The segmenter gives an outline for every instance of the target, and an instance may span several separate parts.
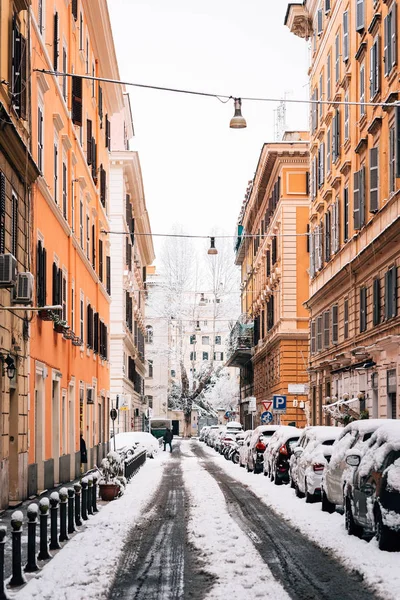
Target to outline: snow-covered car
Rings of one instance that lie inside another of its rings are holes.
[[[219,425],[212,425],[208,430],[205,435],[205,437],[204,439],[207,445],[212,446],[212,439],[215,434],[219,431],[220,427]]]
[[[222,446],[222,440],[224,436],[226,433],[226,427],[220,427],[220,428],[219,432],[215,435],[213,446],[214,448],[217,452],[221,452]]]
[[[351,480],[354,474],[355,468],[349,466],[346,462],[346,456],[350,453],[352,449],[357,449],[361,454],[366,450],[367,446],[366,442],[370,439],[373,434],[385,421],[381,419],[367,419],[363,420],[356,420],[346,426],[341,432],[338,438],[333,445],[331,458],[324,471],[321,488],[322,511],[333,513],[336,507],[342,508],[344,501],[344,489],[347,480]]]
[[[240,422],[235,421],[231,421],[226,424],[226,428],[227,432],[231,433],[235,433],[243,431],[243,428]]]
[[[148,458],[153,458],[159,450],[159,441],[154,436],[147,432],[124,432],[116,434],[115,439],[115,447],[117,451],[132,448],[142,447],[146,449]],[[111,443],[112,449],[114,449],[114,438]]]
[[[390,420],[377,429],[372,436],[364,453],[356,449],[346,456],[346,461],[349,466],[356,467],[352,483],[348,482],[345,489],[345,522],[348,533],[354,535],[376,536],[380,550],[400,550],[400,421]]]
[[[205,441],[205,438],[206,434],[210,428],[210,426],[203,426],[200,432],[199,441]]]
[[[290,470],[292,481],[295,473],[294,485],[297,497],[306,497],[306,502],[312,502],[320,499],[322,475],[325,468],[330,459],[332,452],[332,446],[342,431],[340,427],[326,426],[313,426],[305,429],[299,440],[298,444],[294,449],[290,462]]]
[[[253,430],[248,430],[244,432],[243,442],[240,446],[239,453],[239,466],[242,467],[246,467],[248,454],[248,441],[249,443],[253,432]]]
[[[290,458],[303,430],[292,426],[280,426],[271,437],[268,445],[264,453],[264,475],[269,476],[272,481],[277,485],[289,482],[289,462]]]
[[[254,428],[251,438],[247,442],[247,446],[248,450],[246,459],[245,463],[247,471],[254,471],[256,463],[257,453],[256,449],[256,445],[260,442],[267,446],[271,437],[279,427],[278,425],[262,425]]]
[[[211,429],[211,430],[207,438],[207,444],[211,447],[215,449],[215,446],[220,435],[221,434],[222,426],[218,426],[215,428]]]

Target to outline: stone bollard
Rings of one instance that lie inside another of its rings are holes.
[[[27,557],[27,562],[24,569],[27,573],[34,572],[39,570],[36,559],[36,534],[38,510],[38,504],[30,504],[27,509],[28,525],[28,534]]]
[[[4,563],[5,545],[5,541],[7,530],[4,525],[0,525],[0,600],[9,600],[9,596],[6,592],[4,578]]]
[[[23,513],[20,511],[14,511],[11,517],[12,535],[12,576],[8,586],[13,587],[18,587],[26,583],[26,579],[23,573],[22,566],[21,543],[23,517]]]
[[[75,523],[76,527],[78,527],[82,525],[81,516],[81,487],[80,483],[76,483],[74,484],[75,496]]]
[[[98,512],[97,503],[97,489],[98,473],[94,473],[93,476],[93,482],[92,501],[93,513],[97,513]]]
[[[81,509],[82,514],[82,518],[83,520],[87,520],[88,519],[87,510],[87,497],[88,485],[88,481],[87,477],[83,477],[81,481],[82,489],[82,511]]]
[[[37,558],[40,560],[46,560],[52,558],[52,556],[49,552],[48,543],[48,515],[49,507],[50,503],[48,498],[43,498],[39,501],[40,521],[40,546],[39,553]]]
[[[74,488],[70,487],[69,487],[67,491],[68,493],[68,533],[72,533],[76,531],[74,523],[74,507],[75,493]]]
[[[67,489],[64,487],[59,490],[60,502],[60,531],[59,540],[60,542],[67,541],[69,538],[67,532],[67,510],[68,494]]]
[[[61,548],[58,539],[58,510],[60,498],[58,492],[53,492],[50,497],[50,507],[51,505],[50,512],[51,529],[50,542],[50,550],[56,550]]]
[[[93,502],[92,498],[93,488],[93,476],[89,475],[87,479],[88,479],[88,485],[87,506],[87,510],[89,515],[93,515]]]

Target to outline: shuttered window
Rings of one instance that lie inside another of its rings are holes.
[[[44,141],[43,130],[43,111],[41,107],[38,107],[37,135],[37,143],[38,141],[37,150],[37,164],[40,172],[43,174],[43,154],[44,144],[43,139]]]
[[[5,227],[6,207],[6,179],[4,173],[0,172],[0,252],[2,255],[5,251],[5,233],[6,225]]]
[[[311,320],[311,354],[314,354],[316,351],[316,324],[314,319],[312,322]]]
[[[323,314],[323,340],[324,348],[329,348],[330,342],[330,312],[326,310]]]
[[[328,175],[331,171],[331,130],[329,127],[327,131],[326,153],[326,169]]]
[[[366,219],[366,175],[365,177],[366,172],[365,165],[359,170],[359,180],[360,202],[360,223],[361,227],[365,225]]]
[[[344,320],[344,339],[348,339],[349,335],[349,302],[347,298],[344,301],[344,308],[343,306],[344,312],[343,316]]]
[[[338,196],[332,206],[331,221],[331,232],[332,230],[331,248],[332,252],[334,253],[338,252],[340,245],[340,204]]]
[[[59,16],[57,11],[54,15],[53,22],[53,63],[54,71],[58,70],[59,47]]]
[[[93,310],[90,304],[88,304],[87,307],[87,345],[89,348],[93,348]]]
[[[379,182],[378,159],[378,147],[375,147],[370,150],[370,159],[369,163],[370,171],[370,199],[369,208],[370,212],[376,212],[379,208]]]
[[[92,224],[92,266],[95,271],[96,265],[96,235],[95,224]]]
[[[106,258],[106,286],[107,292],[110,296],[111,294],[111,258],[112,257],[108,256]]]
[[[87,125],[86,129],[87,137],[87,163],[88,165],[92,165],[93,158],[92,145],[93,138],[92,135],[92,121],[89,119],[87,119]]]
[[[324,257],[325,261],[325,262],[329,262],[331,257],[331,214],[329,210],[325,213],[324,218],[325,241],[324,245],[325,255]]]
[[[360,333],[366,331],[367,327],[367,289],[365,286],[360,288],[359,295],[359,325]]]
[[[72,0],[71,3],[71,10],[75,21],[77,20],[78,16],[78,0]]]
[[[334,306],[333,304],[331,311],[332,327],[331,331],[332,339],[332,344],[337,344],[338,342],[338,306],[336,303]]]
[[[349,213],[350,215],[349,208],[349,192],[348,187],[345,187],[343,191],[343,236],[344,242],[348,241],[349,237]]]
[[[389,190],[391,194],[395,191],[396,183],[396,128],[392,127],[389,131]],[[400,115],[396,114],[396,118]]]
[[[100,326],[99,313],[95,312],[93,320],[94,326],[93,345],[93,349],[95,353],[99,353],[99,330]]]
[[[380,278],[375,278],[373,282],[373,325],[375,326],[379,324],[381,319],[381,309],[380,286]]]
[[[102,240],[99,240],[99,256],[98,260],[99,276],[100,281],[103,282],[103,244]]]
[[[335,38],[335,82],[338,83],[340,79],[340,33],[338,32]]]
[[[384,67],[385,77],[389,74],[397,62],[397,6],[395,1],[390,9],[387,16],[384,20]]]
[[[370,50],[370,99],[372,100],[378,92],[380,88],[380,58],[379,54],[380,44],[380,36],[378,35],[375,39],[373,44]]]
[[[319,96],[321,101],[323,98],[324,89],[323,84],[324,86],[323,78],[323,74],[321,71],[319,79]],[[323,108],[324,106],[322,102],[320,102],[319,105],[319,118],[321,119],[323,115]]]
[[[267,250],[266,255],[266,275],[268,278],[271,274],[271,254],[270,250]]]
[[[397,268],[398,267],[394,266],[385,273],[385,319],[389,319],[395,317],[397,314]]]
[[[322,8],[319,8],[317,12],[317,35],[321,35],[323,31],[323,12]]]
[[[100,197],[101,203],[105,208],[106,206],[106,201],[107,181],[107,174],[105,170],[101,164],[100,166]]]
[[[273,266],[277,261],[278,258],[277,253],[277,238],[275,235],[272,239],[271,252],[271,260]]]
[[[62,195],[63,215],[65,219],[67,219],[68,201],[68,191],[67,170],[67,166],[65,162],[63,162],[62,167]]]
[[[327,95],[326,99],[329,100],[331,99],[331,55],[329,52],[327,59],[326,67],[327,73],[327,81],[326,85]]]
[[[364,116],[365,112],[365,66],[363,62],[360,66],[359,71],[359,92],[360,112],[360,116]]]
[[[101,122],[103,118],[103,91],[101,86],[99,84],[98,91],[98,113],[100,121]]]
[[[24,119],[26,118],[26,106],[27,94],[26,90],[27,84],[27,46],[25,37],[21,33],[17,17],[14,14],[12,22],[12,46],[11,69],[11,82],[12,104],[14,109],[19,116]]]
[[[316,339],[316,343],[317,349],[316,347],[317,352],[321,351],[322,349],[323,332],[323,328],[322,315],[321,315],[316,318],[317,325],[316,327],[317,331]]]
[[[349,139],[350,135],[349,119],[350,109],[348,102],[349,102],[349,95],[348,91],[346,91],[344,99],[345,103],[344,110],[344,140],[346,141]]]
[[[18,198],[17,196],[13,191],[12,196],[12,203],[11,226],[11,252],[14,257],[18,260],[18,245],[19,217]]]
[[[315,230],[314,230],[310,232],[309,237],[309,245],[310,259],[309,274],[312,279],[315,275],[316,270],[315,261]]]
[[[108,118],[108,116],[106,113],[105,120],[105,145],[110,151],[111,149],[111,124]]]
[[[275,296],[271,295],[268,300],[267,303],[267,331],[270,331],[274,325],[275,318],[274,315],[275,308],[274,307],[274,297]]]
[[[359,171],[354,173],[354,177],[353,182],[354,180],[353,197],[353,209],[354,229],[360,229],[361,226],[360,221],[360,186],[359,182],[360,178]]]
[[[81,128],[83,123],[82,114],[82,101],[83,97],[82,88],[82,78],[77,76],[72,76],[72,95],[71,116],[73,123]]]
[[[360,32],[364,29],[365,25],[365,9],[364,0],[356,0],[356,31]]]
[[[36,280],[37,302],[38,306],[46,306],[47,286],[46,272],[47,264],[47,255],[46,250],[43,245],[39,239],[37,247],[36,260]]]
[[[320,188],[323,184],[324,182],[325,168],[324,170],[325,149],[325,144],[322,142],[319,147],[318,154],[318,185]]]
[[[336,109],[333,119],[332,130],[332,162],[335,163],[340,155],[340,114],[339,109]]]
[[[343,34],[342,53],[342,57],[343,61],[347,61],[349,58],[349,15],[347,9],[343,14]]]

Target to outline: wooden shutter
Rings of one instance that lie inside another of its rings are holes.
[[[135,240],[134,236],[135,232],[135,219],[132,217],[131,216],[130,223],[130,234],[132,246],[134,246],[134,242]]]
[[[99,352],[99,326],[101,326],[101,324],[99,320],[99,313],[95,311],[94,316],[94,327],[93,346],[94,352],[97,353]]]
[[[328,13],[330,11],[331,7],[331,0],[325,0],[325,13]]]
[[[366,330],[367,312],[367,288],[363,286],[360,290],[359,294],[360,310],[359,319],[360,317],[360,332],[364,332]]]
[[[397,62],[397,6],[396,2],[393,2],[391,10],[391,37],[390,41],[391,45],[391,58],[392,64],[391,62],[392,68]]]
[[[5,251],[5,227],[6,205],[6,179],[4,173],[0,172],[0,252],[2,255]]]
[[[391,311],[391,317],[393,317],[397,315],[397,267],[395,266],[390,269],[391,275],[391,297],[390,301]]]
[[[96,266],[96,233],[95,224],[93,224],[92,227],[92,266],[94,270]]]
[[[349,334],[349,303],[348,299],[345,299],[344,302],[344,338],[347,339]]]
[[[359,177],[359,171],[354,173],[354,178],[353,203],[354,201],[353,209],[354,229],[360,229],[361,225],[360,220],[360,200]]]
[[[324,246],[325,252],[325,262],[329,262],[331,255],[331,214],[329,210],[325,213],[324,217],[325,225],[324,223],[325,233],[325,242]]]
[[[396,183],[395,178],[400,177],[400,106],[395,106],[395,125],[390,131],[391,140],[390,149],[390,163],[393,179],[393,188],[389,191],[394,191],[396,187]]]
[[[92,134],[92,121],[89,119],[87,119],[87,163],[88,165],[92,165],[93,158],[92,143],[93,139]]]
[[[380,300],[380,279],[376,278],[373,282],[373,325],[375,326],[379,324],[380,322],[381,307]]]
[[[332,344],[337,344],[338,342],[338,305],[336,304],[337,305],[333,305],[331,310],[332,314]]]
[[[78,16],[78,0],[72,0],[71,5],[72,14],[74,18],[75,22],[77,20]]]
[[[83,122],[82,115],[82,100],[83,96],[82,89],[82,78],[77,76],[72,76],[72,96],[71,117],[74,124],[78,126],[82,127]]]
[[[58,283],[57,279],[58,269],[57,264],[53,262],[52,271],[52,301],[53,305],[59,304],[58,303]]]
[[[103,206],[104,207],[106,207],[106,189],[107,185],[106,181],[107,177],[107,174],[105,170],[101,164],[100,169],[100,199]]]
[[[362,31],[364,28],[365,15],[364,12],[364,0],[356,0],[356,31]]]
[[[53,42],[53,63],[54,71],[58,71],[59,46],[59,18],[58,13],[57,11],[54,15],[54,19]]]
[[[321,35],[323,31],[323,12],[321,7],[317,12],[317,35]]]
[[[92,136],[92,177],[95,184],[96,186],[97,182],[97,147],[94,136],[93,138]]]
[[[348,15],[348,11],[343,12],[343,46],[342,50],[343,56],[343,61],[347,61],[349,57],[349,30]]]
[[[316,350],[316,324],[314,319],[312,322],[311,320],[311,354],[314,354]]]
[[[364,165],[359,172],[359,187],[360,209],[360,225],[363,226],[365,225],[365,212],[366,214],[365,205],[365,196],[366,186],[365,169]]]
[[[19,92],[19,116],[23,119],[27,119],[27,54],[27,46],[26,39],[20,33],[20,46],[21,50],[20,71],[20,76],[21,88]]]
[[[310,276],[312,279],[315,275],[315,234],[314,230],[312,231],[311,231],[309,235],[310,255],[310,267],[309,265]]]
[[[384,73],[386,77],[391,69],[391,56],[390,58],[391,50],[391,31],[390,22],[391,18],[389,13],[387,17],[385,17],[384,22]]]
[[[323,326],[322,319],[322,315],[321,315],[317,317],[317,352],[322,350],[322,324]]]
[[[378,159],[378,147],[375,147],[370,150],[370,203],[369,208],[370,212],[374,212],[378,210],[379,206],[379,182]]]
[[[268,278],[271,274],[271,254],[270,250],[267,250],[266,255],[266,275]]]
[[[99,257],[98,261],[99,273],[99,278],[102,283],[103,281],[103,243],[101,239],[99,239]]]
[[[110,296],[111,294],[111,258],[110,256],[106,256],[106,286],[107,292]]]
[[[98,112],[100,120],[101,122],[103,118],[103,93],[102,88],[99,84],[98,91]]]
[[[329,348],[330,342],[330,312],[326,310],[323,314],[323,327],[324,331],[323,336],[323,342],[324,348]]]
[[[108,118],[108,115],[106,115],[105,120],[105,145],[110,151],[111,149],[111,124]]]

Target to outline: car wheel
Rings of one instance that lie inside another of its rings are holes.
[[[276,486],[277,485],[282,485],[282,479],[281,479],[278,477],[276,472],[275,471],[275,475],[273,479],[273,480]]]
[[[238,464],[239,462],[239,457],[237,452],[236,452],[234,453],[233,453],[232,457],[232,461],[234,464]]]
[[[304,493],[300,491],[300,490],[297,483],[294,484],[295,493],[298,498],[304,498]]]
[[[307,487],[306,489],[306,494],[305,492],[306,499],[306,503],[313,503],[316,501],[317,497],[315,494],[312,494],[308,492]]]
[[[352,535],[360,537],[362,533],[362,528],[355,523],[354,518],[352,512],[351,503],[348,497],[345,504],[345,525],[348,535]]]
[[[247,462],[246,467],[247,472],[252,472],[252,468],[251,470],[249,466]]]
[[[387,551],[393,551],[397,549],[399,543],[400,537],[388,527],[383,523],[381,513],[379,509],[376,509],[375,513],[376,525],[376,538],[378,542],[378,546],[380,550]]]
[[[323,489],[321,490],[322,510],[322,511],[331,514],[335,512],[335,504],[331,503],[328,499]]]
[[[268,476],[268,472],[264,470],[263,471],[264,476]]]

